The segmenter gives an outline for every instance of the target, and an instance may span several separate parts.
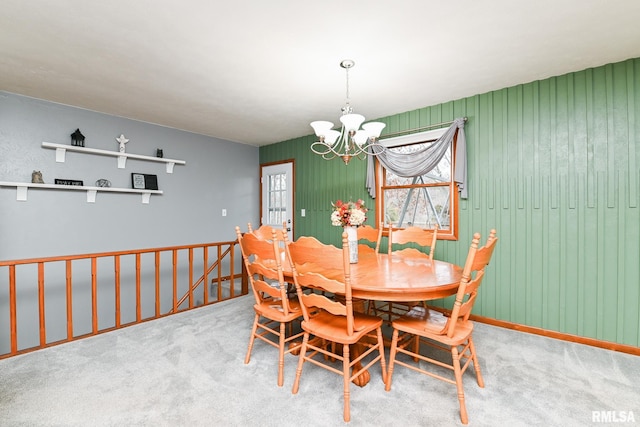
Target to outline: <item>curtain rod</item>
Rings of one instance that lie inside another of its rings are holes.
[[[381,135],[380,140],[382,140],[394,136],[411,133],[417,132],[437,127],[442,127],[446,125],[450,125],[456,120],[450,120],[452,121],[443,122],[429,125],[417,128],[400,131],[384,135],[383,138]],[[466,116],[463,119],[465,123],[469,120]]]

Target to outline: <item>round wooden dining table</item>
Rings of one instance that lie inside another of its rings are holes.
[[[462,275],[462,267],[451,263],[425,258],[408,257],[360,251],[358,262],[350,265],[352,296],[359,299],[383,301],[421,301],[439,299],[455,294]]]
[[[411,302],[433,300],[450,296],[456,294],[462,274],[462,267],[445,261],[431,260],[426,257],[409,257],[392,254],[378,254],[372,251],[360,251],[357,263],[350,264],[351,286],[355,310],[364,311],[364,300],[404,302]],[[353,383],[362,387],[370,381],[369,371],[363,371],[359,376],[353,379]],[[321,271],[323,275],[330,278],[334,276],[341,280],[345,272],[341,269],[328,269]],[[360,351],[356,345],[353,350],[355,358]]]

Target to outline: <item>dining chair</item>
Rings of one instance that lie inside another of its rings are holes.
[[[358,247],[359,252],[365,252],[373,250],[376,254],[379,253],[382,235],[383,227],[382,222],[377,229],[367,224],[357,227],[357,231]]]
[[[253,229],[251,222],[247,222],[247,227],[248,233],[252,233],[262,240],[272,241],[273,232],[275,232],[276,240],[278,244],[280,252],[282,266],[284,271],[290,270],[284,247],[288,240],[288,231],[285,220],[281,229],[273,226],[265,224],[261,225],[258,229]],[[287,283],[288,296],[295,294],[295,288],[292,283]]]
[[[419,227],[411,226],[404,229],[393,229],[393,224],[390,224],[388,234],[388,245],[387,252],[395,257],[418,258],[425,258],[433,261],[437,240],[438,229],[437,225],[432,229],[424,229]],[[384,301],[370,304],[370,313],[385,316],[389,325],[393,319],[406,313],[413,307],[421,303],[412,301],[400,302]],[[404,247],[409,244],[413,247]],[[423,306],[427,303],[422,302]]]
[[[271,240],[272,236],[272,232],[275,231],[276,235],[278,241],[284,241],[284,235],[287,231],[286,223],[283,223],[283,228],[277,228],[270,225],[263,224],[259,228],[254,230],[250,221],[247,225],[248,232],[254,234],[260,238],[264,240]]]
[[[392,225],[389,226],[388,249],[387,253],[402,256],[425,256],[432,260],[434,255],[437,241],[437,225],[432,229],[424,229],[416,226],[412,226],[402,229],[398,229],[394,230]],[[395,245],[406,245],[411,243],[414,247],[394,249]],[[416,245],[419,249],[415,247]]]
[[[350,277],[350,266],[347,233],[342,233],[342,248],[323,244],[313,237],[302,237],[286,246],[293,270],[293,276],[303,315],[302,328],[304,332],[292,393],[297,394],[304,363],[308,362],[343,376],[343,418],[346,422],[350,421],[350,382],[362,375],[369,375],[368,369],[376,363],[380,362],[383,381],[386,377],[386,367],[382,329],[382,319],[355,311],[353,306]],[[308,292],[309,288],[322,290],[341,297],[332,299],[315,292]],[[342,361],[342,369],[337,368],[336,361]],[[362,366],[366,359],[366,365]]]
[[[460,409],[460,417],[463,424],[468,424],[468,417],[465,403],[462,377],[472,361],[479,387],[485,387],[472,336],[473,324],[469,319],[470,314],[477,297],[478,290],[484,276],[485,270],[490,261],[497,241],[496,230],[492,229],[484,247],[478,247],[481,236],[478,232],[474,234],[458,287],[453,308],[449,314],[420,306],[416,306],[407,314],[392,322],[393,332],[390,353],[389,368],[385,386],[386,391],[391,391],[392,379],[395,365],[400,365],[421,373],[456,385]],[[451,362],[445,362],[432,358],[433,354],[421,353],[421,343],[451,353]],[[424,361],[453,371],[454,380],[426,369]],[[398,353],[404,354],[411,357],[398,359]]]
[[[250,339],[244,363],[249,364],[253,347],[256,338],[278,348],[278,386],[282,386],[284,381],[284,355],[291,352],[295,352],[298,347],[291,342],[300,338],[304,332],[293,333],[292,323],[302,317],[302,312],[297,296],[289,297],[287,293],[287,284],[284,279],[281,253],[277,233],[274,229],[269,240],[262,239],[253,233],[242,234],[239,227],[235,229],[255,301],[253,308],[255,313]]]

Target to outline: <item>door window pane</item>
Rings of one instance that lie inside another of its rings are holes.
[[[268,175],[267,202],[268,224],[282,224],[285,219],[286,209],[287,211],[286,200],[286,173]]]

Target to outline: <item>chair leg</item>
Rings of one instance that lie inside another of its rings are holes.
[[[259,319],[260,316],[256,313],[254,320],[247,352],[246,354],[244,363],[247,364],[251,361],[250,360],[251,354],[257,330]]]
[[[384,384],[386,385],[387,373],[384,344],[384,339],[382,333],[382,328],[377,328],[378,349],[380,354],[380,362],[382,373],[382,379]]]
[[[302,373],[303,363],[305,362],[305,358],[307,349],[307,345],[309,338],[309,334],[305,333],[303,337],[303,341],[301,345],[298,363],[296,370],[296,375],[292,389],[292,394],[296,394],[298,392],[301,373]]]
[[[465,404],[463,387],[462,380],[462,376],[460,362],[460,358],[458,350],[456,346],[452,346],[451,349],[456,384],[458,397],[460,408],[460,415],[462,423],[466,425],[468,422],[468,417]]]
[[[419,351],[420,349],[420,336],[416,335],[415,335],[413,339],[414,339],[414,347],[413,351],[416,355],[420,353]],[[414,356],[413,360],[415,361],[413,362],[419,363],[419,358],[416,356]]]
[[[349,345],[345,344],[343,347],[343,373],[344,395],[344,404],[343,417],[345,422],[350,422],[350,352]]]
[[[473,341],[472,336],[469,336],[469,348],[471,352],[473,362],[478,384],[481,388],[484,388],[484,382],[480,366]]]
[[[278,386],[281,387],[283,386],[284,378],[284,353],[285,349],[286,329],[286,324],[282,322],[280,324],[279,345],[278,350],[279,348],[278,365]]]
[[[388,367],[386,380],[385,385],[385,390],[390,391],[391,389],[392,377],[395,359],[396,358],[397,346],[398,337],[399,333],[397,329],[394,329],[392,337],[392,342],[390,352],[389,364]]]

